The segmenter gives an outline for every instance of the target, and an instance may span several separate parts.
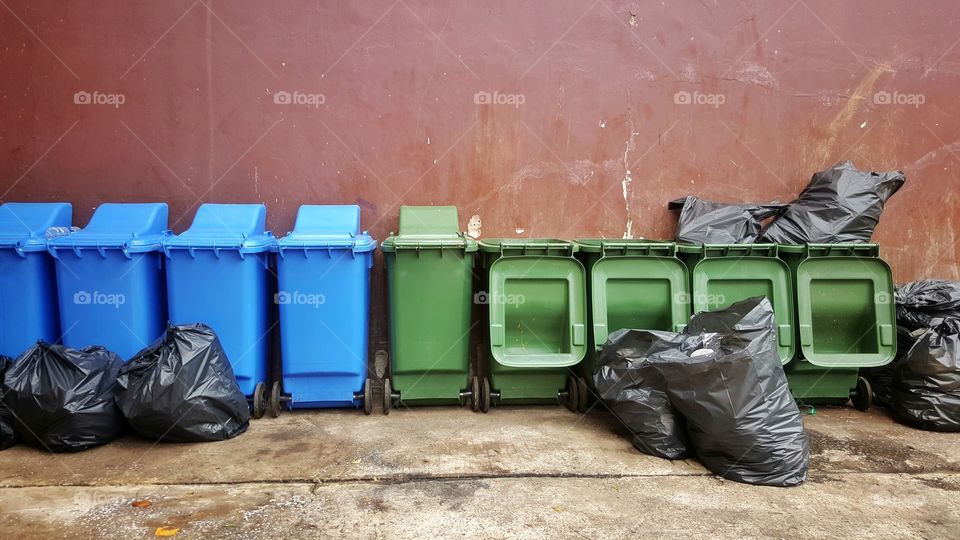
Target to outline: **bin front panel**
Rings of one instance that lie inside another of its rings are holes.
[[[166,314],[165,282],[160,251],[125,255],[120,249],[92,250],[81,250],[79,255],[71,250],[61,249],[57,251],[56,270],[63,344],[74,349],[100,344],[126,360],[161,336],[165,330]]]
[[[807,259],[800,263],[797,270],[798,321],[800,332],[800,345],[804,356],[811,364],[824,367],[875,367],[889,363],[896,355],[896,333],[893,283],[890,269],[881,259],[870,257],[817,257]]]
[[[393,388],[401,394],[401,402],[419,400],[425,402],[458,402],[460,391],[468,386],[470,332],[471,328],[472,276],[474,254],[460,249],[399,249],[385,254],[388,272],[391,349],[391,375]]]
[[[174,324],[202,323],[208,325],[217,333],[241,389],[247,395],[252,395],[257,382],[266,382],[268,360],[271,343],[270,333],[271,293],[266,266],[268,254],[248,254],[241,258],[237,250],[224,250],[216,254],[213,250],[199,249],[190,254],[187,250],[171,250],[167,258],[166,273],[170,322]]]
[[[490,265],[488,298],[490,319],[489,337],[492,358],[504,366],[519,367],[562,367],[574,365],[582,360],[586,352],[586,324],[585,273],[582,265],[571,257],[539,257],[510,256],[499,258]]]
[[[19,255],[14,249],[0,249],[0,354],[15,358],[39,340],[55,343],[60,340],[59,320],[54,262],[46,251],[30,252]]]
[[[598,350],[605,343],[609,334],[623,328],[679,331],[685,327],[691,314],[688,279],[685,267],[678,259],[665,257],[604,257],[594,264],[591,273],[591,304],[593,324],[593,347]]]
[[[559,392],[566,389],[568,378],[576,373],[573,367],[557,368],[521,368],[505,366],[493,361],[490,371],[490,378],[491,388],[501,396],[500,402],[511,404],[530,404],[557,403]]]
[[[283,383],[284,391],[290,395],[292,408],[360,406],[362,402],[354,398],[355,394],[361,392],[367,375],[369,290],[369,270],[372,263],[372,252],[356,253],[351,249],[319,249],[297,250],[285,251],[278,261],[279,291],[277,295],[280,315]]]
[[[773,257],[712,257],[701,260],[694,268],[692,289],[693,311],[697,313],[727,308],[734,303],[753,297],[766,296],[773,306],[778,338],[778,353],[784,365],[796,356],[794,290],[788,266],[782,261]]]

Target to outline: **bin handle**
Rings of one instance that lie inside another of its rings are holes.
[[[705,244],[703,247],[703,258],[716,257],[726,257],[732,255],[738,255],[742,257],[757,256],[764,257],[776,257],[778,254],[778,249],[776,244]]]
[[[677,248],[676,243],[670,242],[633,242],[603,241],[601,250],[604,255],[610,253],[625,256],[632,253],[645,256],[650,256],[656,254],[668,257],[676,256]]]
[[[573,254],[573,244],[565,242],[552,242],[548,241],[540,242],[530,242],[522,241],[502,240],[500,243],[500,252],[502,256],[505,255],[504,251],[508,249],[521,249],[522,255],[527,255],[528,250],[534,249],[553,250],[563,250],[568,256]]]

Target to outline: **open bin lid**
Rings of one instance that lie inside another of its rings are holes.
[[[72,220],[72,207],[70,203],[20,203],[12,202],[0,205],[0,248],[14,248],[20,253],[29,252],[46,251],[48,242],[46,232],[52,227],[61,227],[70,228]]]
[[[266,252],[272,250],[276,243],[275,237],[265,229],[266,207],[262,204],[202,204],[198,209],[191,227],[179,235],[167,237],[163,242],[163,249],[168,252],[174,249],[188,249],[236,250],[242,254]]]
[[[477,243],[459,231],[458,212],[456,206],[400,206],[399,234],[388,237],[382,244],[382,249],[386,252],[391,252],[403,249],[463,249],[468,252],[477,251]]]
[[[824,367],[875,367],[887,364],[895,357],[897,351],[896,321],[893,278],[889,265],[879,257],[879,246],[875,244],[809,244],[802,247],[806,256],[796,269],[796,286],[800,347],[805,359],[814,365]]]
[[[701,258],[692,268],[692,305],[694,313],[723,309],[736,302],[756,296],[766,296],[773,306],[778,338],[778,353],[783,364],[789,363],[796,355],[797,345],[795,337],[796,325],[794,282],[788,265],[778,257],[778,246],[774,244],[706,244],[701,247]]]
[[[71,249],[78,253],[83,249],[122,249],[126,254],[156,251],[160,249],[163,238],[168,235],[167,227],[168,207],[166,203],[106,203],[99,206],[85,228],[67,235],[50,240],[47,246],[55,256],[57,249]]]
[[[578,260],[571,257],[500,257],[490,266],[488,302],[489,310],[489,342],[493,359],[503,366],[535,368],[565,367],[577,364],[584,358],[587,350],[587,319],[585,270]],[[546,331],[551,335],[537,333],[524,324],[546,317],[556,317],[565,322]],[[555,286],[564,281],[562,288]],[[548,289],[543,286],[553,284]]]
[[[318,248],[331,249],[351,249],[355,252],[369,252],[376,248],[376,243],[367,232],[360,232],[360,207],[356,205],[303,205],[299,208],[293,231],[279,240],[279,249],[281,256],[285,250]]]
[[[615,307],[617,317],[622,321],[625,316],[631,318],[637,325],[639,320],[657,319],[661,322],[655,326],[629,326],[635,328],[644,328],[679,332],[686,326],[691,315],[691,300],[689,292],[689,278],[686,266],[676,257],[676,244],[672,242],[637,239],[624,240],[588,239],[577,239],[576,243],[580,252],[602,255],[591,267],[589,276],[592,292],[589,296],[593,324],[592,345],[598,351],[607,340],[610,333],[622,327],[618,325],[611,327],[611,307]]]

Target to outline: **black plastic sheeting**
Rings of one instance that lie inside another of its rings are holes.
[[[938,319],[933,321],[934,327],[916,330],[912,335],[915,341],[904,359],[896,365],[891,385],[892,401],[891,407],[896,418],[905,423],[925,430],[951,432],[960,432],[960,319]]]
[[[12,414],[3,403],[2,398],[6,394],[6,389],[3,383],[5,372],[13,360],[7,356],[0,355],[0,451],[14,446],[19,442],[19,438],[16,433],[14,418]]]
[[[886,202],[902,187],[907,178],[902,171],[878,172],[860,171],[851,161],[841,161],[829,169],[815,173],[809,183],[795,200],[789,204],[785,212],[766,226],[760,237],[760,242],[791,244],[820,243],[869,243]]]
[[[940,280],[927,280],[906,283],[897,287],[895,295],[897,318],[897,324],[905,327],[912,331],[923,328],[931,328],[933,319],[955,319],[960,320],[960,282]]]
[[[780,214],[786,209],[786,205],[775,203],[764,204],[754,203],[722,203],[706,200],[691,195],[683,199],[673,200],[668,205],[668,209],[681,209],[675,240],[680,243],[695,244],[717,244],[754,243],[760,234],[764,221]]]
[[[24,353],[8,368],[4,378],[6,390],[4,401],[14,416],[16,432],[28,444],[55,452],[76,452],[106,443],[118,437],[126,427],[123,417],[114,401],[117,374],[124,362],[115,354],[101,347],[88,347],[80,350],[39,342]]]
[[[230,363],[215,332],[207,326],[200,324],[169,326],[164,335],[149,347],[139,352],[119,371],[117,403],[131,426],[140,435],[157,441],[172,442],[218,441],[232,438],[246,431],[249,423],[250,411],[245,397],[238,385]]]
[[[776,328],[771,304],[764,298],[753,298],[735,304],[724,310],[696,314],[683,333],[630,331],[615,332],[601,352],[594,380],[606,402],[631,430],[638,448],[666,458],[669,450],[678,456],[686,455],[683,449],[691,448],[706,467],[719,476],[744,483],[778,486],[794,486],[806,480],[810,451],[799,410],[790,392],[777,350]],[[690,443],[675,432],[682,425]],[[647,392],[625,392],[632,387],[643,387]],[[635,401],[633,408],[623,406],[623,401]]]

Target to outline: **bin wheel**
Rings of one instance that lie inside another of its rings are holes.
[[[263,417],[266,407],[265,385],[262,381],[256,384],[252,400],[253,402],[252,413],[253,419],[259,419]]]
[[[491,388],[489,380],[485,376],[482,380],[482,385],[481,392],[482,398],[480,408],[483,413],[488,413],[491,407]]]
[[[585,380],[581,377],[576,377],[578,394],[578,412],[583,413],[587,411],[590,393]]]
[[[481,402],[482,398],[480,390],[480,385],[478,377],[473,377],[471,381],[471,407],[473,412],[478,412],[481,407]]]
[[[872,406],[873,396],[872,388],[868,380],[863,377],[858,377],[856,388],[851,394],[850,398],[853,405],[857,410],[866,411]]]
[[[577,412],[579,405],[579,391],[577,383],[574,377],[570,375],[567,382],[567,394],[565,404],[568,409],[572,412]]]
[[[267,406],[267,411],[271,417],[275,418],[279,417],[281,408],[280,402],[281,400],[281,386],[279,381],[275,381],[272,385],[271,392]]]
[[[372,388],[371,379],[365,379],[365,384],[363,392],[363,411],[365,415],[370,415],[372,411],[372,405],[373,401],[372,396]]]
[[[384,379],[383,399],[383,414],[387,415],[389,414],[393,404],[391,384],[389,378]]]

